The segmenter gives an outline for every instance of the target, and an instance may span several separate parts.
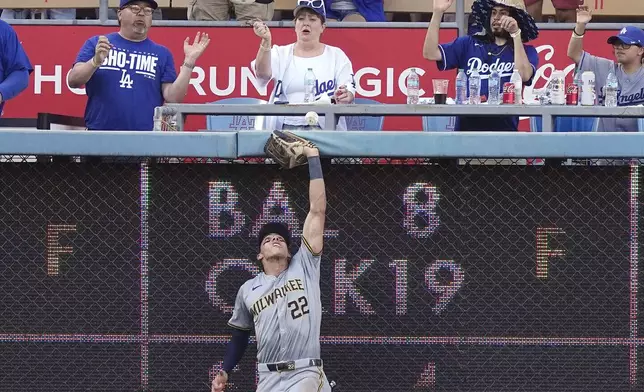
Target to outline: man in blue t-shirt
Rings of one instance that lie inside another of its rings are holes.
[[[153,12],[158,6],[154,0],[121,0],[118,13],[119,31],[105,36],[95,36],[87,40],[81,49],[68,79],[70,87],[79,88],[85,85],[88,98],[85,114],[86,127],[90,130],[139,130],[148,131],[153,129],[153,117],[155,107],[162,106],[164,102],[173,103],[181,103],[187,92],[192,71],[197,60],[209,44],[208,34],[197,33],[192,45],[187,37],[184,42],[185,59],[177,76],[172,55],[167,48],[154,42],[148,38],[148,32],[151,26]]]
[[[493,69],[500,73],[501,81],[501,89],[504,83],[509,82],[514,69],[518,70],[525,86],[531,85],[538,63],[538,56],[535,47],[523,44],[538,37],[538,31],[535,21],[526,11],[524,0],[476,0],[472,6],[472,25],[469,30],[472,35],[459,38],[448,44],[439,45],[439,32],[442,15],[452,4],[455,0],[434,0],[434,11],[424,43],[423,54],[426,59],[436,61],[440,70],[464,69],[468,77],[474,70],[478,70],[481,76],[481,96],[488,96],[488,79]],[[517,131],[519,117],[472,117],[459,116],[456,121],[455,130],[460,131]]]
[[[0,115],[1,115],[5,102],[13,98],[26,89],[29,84],[29,74],[33,72],[33,68],[22,46],[14,29],[4,21],[0,21]]]

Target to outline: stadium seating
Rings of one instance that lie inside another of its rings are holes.
[[[217,116],[211,115],[207,117],[207,131],[230,131],[255,130],[257,117],[255,116],[244,115],[230,116]],[[238,104],[242,105],[247,104],[263,104],[267,103],[266,101],[261,99],[248,97],[241,97],[237,98],[225,98],[211,103],[220,104]],[[257,124],[260,130],[261,128],[261,124]],[[259,121],[263,121],[263,116],[259,116],[262,117]]]
[[[53,8],[96,8],[100,5],[98,0],[0,0],[0,8],[32,8],[36,9]],[[166,8],[171,6],[170,0],[156,0],[160,7],[164,7]],[[118,8],[119,4],[119,0],[109,0],[109,6],[111,7]]]
[[[634,16],[641,17],[644,13],[644,1],[628,0],[587,0],[586,2],[593,10],[593,14],[599,16]],[[98,8],[98,0],[0,0],[0,8]],[[410,12],[421,13],[429,13],[432,9],[432,2],[415,0],[384,0],[385,12],[404,13]],[[162,8],[186,8],[190,0],[156,0]],[[276,0],[276,10],[288,10],[295,8],[296,0]],[[551,1],[547,0],[544,2],[543,15],[554,15],[554,10]],[[470,10],[473,0],[465,0],[465,9]],[[109,0],[110,7],[118,7],[118,0]],[[455,5],[453,5],[448,12],[455,12]]]
[[[384,120],[384,116],[351,116],[345,118],[347,125],[347,130],[364,131],[382,131]],[[380,102],[372,99],[362,98],[355,98],[355,104],[380,104]]]

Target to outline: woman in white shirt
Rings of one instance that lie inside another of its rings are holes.
[[[273,104],[277,102],[295,104],[304,103],[304,79],[307,69],[311,68],[316,77],[315,100],[319,100],[324,95],[332,99],[338,104],[354,103],[355,85],[352,63],[341,49],[320,42],[320,38],[326,27],[326,12],[323,0],[298,0],[298,4],[294,11],[297,42],[283,46],[273,45],[270,29],[261,21],[255,21],[253,25],[255,34],[261,38],[261,42],[256,59],[250,64],[259,82],[266,86],[272,79],[275,84],[268,103]],[[266,117],[264,129],[269,130],[325,129],[324,117],[319,118],[319,127],[309,127],[304,116],[281,116],[279,117]],[[338,129],[346,129],[346,124],[343,118],[339,118]],[[331,125],[327,129],[334,129]]]

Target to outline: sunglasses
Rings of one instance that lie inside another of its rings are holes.
[[[324,8],[324,1],[322,0],[298,0],[297,6],[307,6],[316,9]]]

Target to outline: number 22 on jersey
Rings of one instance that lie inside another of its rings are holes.
[[[295,300],[291,301],[287,303],[288,308],[291,312],[292,319],[298,319],[304,315],[309,313],[308,302],[306,296],[302,296]]]

